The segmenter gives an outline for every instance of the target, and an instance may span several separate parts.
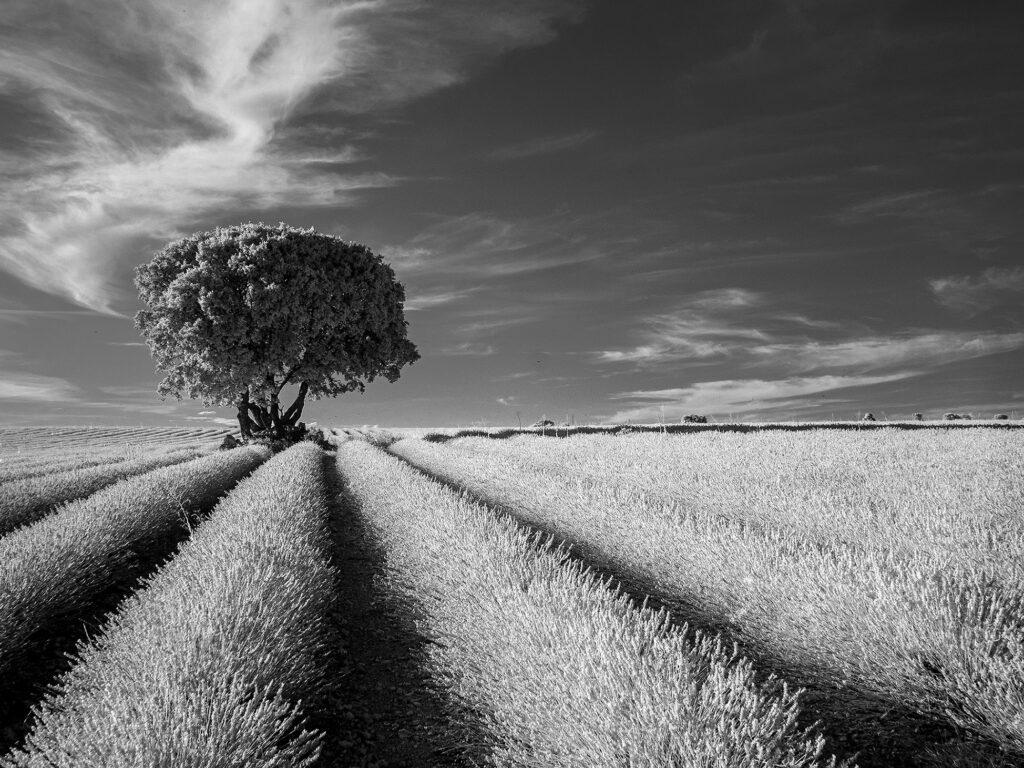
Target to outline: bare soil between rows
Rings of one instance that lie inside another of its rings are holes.
[[[336,644],[335,668],[330,671],[332,681],[321,710],[312,719],[310,724],[326,732],[320,764],[326,768],[463,768],[470,765],[463,751],[454,746],[444,698],[435,690],[421,663],[428,643],[415,629],[405,612],[390,599],[381,582],[384,556],[363,525],[358,509],[346,492],[332,453],[325,456],[324,467],[330,498],[331,564],[336,570],[336,603],[330,619],[331,642]]]

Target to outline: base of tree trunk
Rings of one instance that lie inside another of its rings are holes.
[[[327,450],[335,451],[335,446],[328,442],[322,431],[318,429],[308,429],[305,424],[300,422],[294,426],[280,429],[261,430],[253,429],[250,435],[242,439],[243,444],[259,444],[268,446],[276,453],[300,442],[307,441],[312,442]]]

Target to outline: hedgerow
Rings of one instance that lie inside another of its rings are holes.
[[[252,448],[212,455],[150,472],[144,476],[127,479],[89,497],[69,504],[54,514],[0,538],[0,680],[32,651],[27,644],[34,635],[68,614],[76,613],[102,591],[133,573],[138,554],[176,531],[184,530],[198,512],[210,508],[223,493],[267,458],[269,451]],[[0,697],[5,695],[0,682]]]
[[[77,663],[38,708],[36,723],[24,746],[0,761],[2,766],[189,766],[193,768],[232,766],[289,768],[313,765],[319,752],[319,735],[304,728],[301,702],[320,688],[325,649],[323,621],[330,602],[333,576],[324,554],[327,545],[325,489],[320,448],[304,443],[276,456],[232,492],[170,562],[124,604],[97,639],[80,650]]]
[[[562,438],[585,435],[682,434],[722,433],[738,433],[743,434],[793,432],[867,432],[879,430],[917,431],[926,430],[930,435],[953,430],[985,430],[1014,431],[1024,428],[1020,423],[951,423],[947,422],[920,423],[916,420],[872,422],[857,421],[748,423],[740,422],[712,423],[586,425],[518,428],[464,429],[448,429],[428,432],[421,438],[429,442],[446,442],[465,437],[482,437],[499,440],[522,435]],[[402,430],[408,437],[411,430]]]
[[[1012,509],[973,508],[977,530],[965,551],[924,521],[917,527],[892,522],[888,515],[861,530],[883,531],[888,523],[896,534],[891,546],[855,546],[837,539],[824,545],[773,525],[751,525],[751,518],[777,519],[778,509],[764,503],[770,497],[782,505],[804,502],[804,518],[823,531],[830,518],[815,515],[814,494],[828,494],[830,472],[819,458],[820,482],[784,482],[767,498],[755,485],[729,475],[725,468],[733,465],[724,449],[713,452],[724,463],[675,503],[623,480],[635,471],[647,477],[640,441],[658,442],[659,438],[633,437],[632,449],[606,456],[607,462],[579,473],[571,461],[548,473],[511,458],[517,447],[508,445],[505,458],[413,440],[397,442],[391,450],[434,474],[507,509],[519,519],[568,540],[589,561],[614,572],[707,625],[725,628],[770,667],[824,691],[842,688],[895,704],[965,730],[966,736],[999,747],[1009,765],[1024,752],[1024,634],[1024,601],[1013,581],[1001,583],[984,563],[1008,563],[1011,550],[1019,551],[1021,525],[1012,518]],[[732,519],[701,503],[700,497],[718,484],[731,483],[738,497],[749,492],[748,510]],[[760,457],[761,483],[769,486],[781,451]],[[1006,475],[1007,495],[974,496],[981,501],[1016,499],[1020,481]],[[931,539],[927,547],[915,548],[915,541]],[[970,522],[964,517],[959,530],[967,530]],[[608,446],[591,446],[596,454]]]
[[[565,551],[470,502],[366,443],[351,441],[339,445],[338,466],[367,523],[385,551],[388,585],[396,599],[407,605],[430,642],[429,671],[451,697],[453,712],[462,713],[455,741],[478,745],[483,759],[492,766],[659,767],[672,765],[726,768],[834,765],[821,758],[824,740],[797,727],[798,696],[773,680],[758,686],[751,665],[715,638],[669,626],[666,614],[639,607],[571,560]]]

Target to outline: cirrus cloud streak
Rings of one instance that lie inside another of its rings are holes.
[[[315,107],[336,121],[339,114],[372,111],[462,80],[480,61],[509,49],[550,40],[553,20],[576,16],[579,2],[525,2],[497,14],[466,0],[437,5],[421,0],[235,0],[223,3],[107,0],[84,4],[55,0],[42,9],[27,0],[16,0],[6,12],[9,33],[0,33],[0,96],[28,105],[24,121],[8,126],[14,150],[0,154],[0,168],[19,181],[0,194],[0,267],[32,286],[100,312],[116,314],[130,263],[141,261],[156,244],[181,235],[186,227],[207,226],[218,212],[351,204],[357,191],[397,183],[381,172],[344,172],[344,164],[365,158],[350,143],[328,148],[297,146],[284,128],[318,96]],[[50,21],[58,15],[68,20],[58,30]]]
[[[790,377],[776,380],[756,379],[741,379],[700,382],[687,387],[618,393],[612,399],[634,401],[631,407],[616,412],[607,420],[615,423],[630,422],[659,421],[662,417],[676,419],[688,413],[744,413],[778,407],[781,401],[799,401],[813,395],[858,387],[866,387],[912,377],[918,374],[909,370],[890,374],[870,376],[844,376],[828,375],[805,377]]]

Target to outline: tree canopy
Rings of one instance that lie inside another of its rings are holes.
[[[254,428],[281,432],[297,423],[306,397],[317,399],[362,389],[380,375],[394,383],[404,365],[420,358],[415,346],[408,338],[403,308],[404,290],[390,266],[366,247],[331,235],[286,226],[249,223],[197,233],[168,244],[148,263],[137,268],[135,283],[146,306],[134,318],[165,378],[159,385],[160,395],[202,400],[207,405],[236,405],[243,436]],[[299,384],[299,395],[290,409],[282,412],[278,402],[282,389],[289,384]]]

